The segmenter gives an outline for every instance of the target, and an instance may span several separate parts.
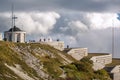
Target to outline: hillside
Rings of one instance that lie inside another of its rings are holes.
[[[80,61],[75,61],[72,57],[68,55],[63,52],[57,50],[50,46],[37,43],[18,43],[4,42],[0,42],[0,80],[88,80],[95,79],[106,80],[110,80],[108,75],[105,70],[93,71],[92,66],[92,62],[87,58],[85,58]]]

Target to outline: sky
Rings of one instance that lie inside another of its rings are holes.
[[[27,40],[34,40],[39,41],[39,40],[41,36],[46,37],[52,37],[54,40],[59,39],[65,42],[65,46],[68,45],[71,47],[79,47],[88,48],[89,53],[90,52],[99,53],[112,53],[112,30],[114,27],[114,43],[115,51],[113,57],[118,58],[120,58],[120,13],[120,0],[0,0],[0,32],[8,31],[10,27],[11,29],[11,5],[14,4],[14,13],[18,18],[16,21],[16,26],[23,30],[27,32]]]

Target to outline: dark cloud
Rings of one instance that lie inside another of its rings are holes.
[[[15,8],[15,11],[26,11],[24,12],[31,11],[52,11],[58,8],[58,6],[57,8],[58,4],[56,0],[50,0],[52,1],[44,0],[18,0],[20,1],[16,0],[1,0],[0,3],[0,8],[1,6],[0,11],[5,11],[3,12],[8,11],[12,10],[11,9],[11,5],[14,4]]]
[[[92,12],[101,12],[112,11],[116,11],[118,9],[119,11],[119,4],[117,3],[120,3],[120,1],[118,0],[115,1],[111,0],[68,0],[70,1],[66,0],[59,0],[61,1],[61,5],[70,10],[74,10],[78,11],[79,9],[79,11]]]
[[[11,29],[11,23],[10,18],[2,16],[0,16],[0,32],[7,31],[10,27]]]
[[[65,10],[76,11],[92,12],[104,12],[113,11],[117,11],[118,13],[119,9],[120,5],[119,6],[120,1],[118,0],[113,0],[115,1],[111,0],[18,0],[20,1],[16,0],[1,0],[0,3],[0,11],[9,11],[10,9],[11,4],[13,3],[15,6],[15,10],[18,11],[16,10],[25,11],[31,11],[35,10],[46,11],[60,11],[62,10],[65,11],[63,10],[67,11]]]

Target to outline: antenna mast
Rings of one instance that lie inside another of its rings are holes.
[[[14,40],[13,33],[15,26],[15,19],[17,19],[17,18],[14,14],[14,4],[12,4],[12,28],[11,26],[12,32],[11,37],[12,39],[11,38],[12,43]]]
[[[15,19],[17,19],[17,17],[15,15],[12,17],[13,21],[13,27],[15,27]]]
[[[12,25],[11,28],[12,30],[11,39],[12,37],[11,41],[13,42],[13,11],[14,5],[12,3],[12,19],[11,17],[12,21]]]
[[[114,51],[115,53],[114,48],[115,45],[114,40],[114,20],[112,20],[112,27],[113,25],[112,30],[112,55],[114,58]]]

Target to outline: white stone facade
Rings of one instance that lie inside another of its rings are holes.
[[[0,41],[2,41],[3,40],[2,33],[0,33]]]
[[[106,67],[106,68],[110,75],[112,79],[113,80],[120,80],[120,65],[117,65],[113,67],[112,66],[110,67]]]
[[[80,60],[84,57],[88,55],[88,49],[86,48],[76,48],[72,49],[66,53],[70,55],[77,60]]]
[[[120,73],[120,65],[115,66],[113,69],[112,69],[110,73]]]
[[[112,63],[112,54],[108,54],[104,55],[98,56],[93,56],[90,60],[94,61],[93,62],[93,68],[94,70],[98,70],[104,68],[106,64],[108,64]]]
[[[118,73],[113,73],[113,80],[120,80],[120,72]]]
[[[42,44],[47,44],[61,51],[65,50],[64,49],[64,42],[62,41],[52,41],[50,42],[39,42]]]
[[[17,31],[13,32],[5,32],[4,34],[4,38],[8,41],[16,42],[25,43],[26,37],[26,32],[22,31]]]

